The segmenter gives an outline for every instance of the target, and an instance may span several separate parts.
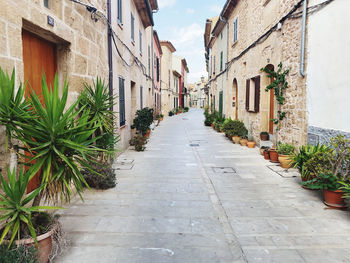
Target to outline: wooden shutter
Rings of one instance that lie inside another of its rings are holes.
[[[255,86],[255,90],[254,107],[254,112],[259,112],[260,104],[260,76],[258,76],[254,78]]]
[[[248,112],[249,110],[249,103],[250,87],[250,79],[247,79],[246,82],[246,103],[245,107]]]

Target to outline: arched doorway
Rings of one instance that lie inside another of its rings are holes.
[[[237,121],[238,117],[238,86],[236,77],[233,81],[233,91],[232,95],[233,93],[232,102],[232,106],[235,110],[234,111],[234,116]]]
[[[272,134],[274,133],[274,124],[272,120],[273,119],[275,118],[275,98],[274,91],[272,88],[269,92],[269,126],[268,124],[269,133]],[[269,64],[265,67],[272,71],[274,71],[274,66],[271,64]],[[268,84],[271,84],[274,80],[274,78],[269,78],[269,80]]]

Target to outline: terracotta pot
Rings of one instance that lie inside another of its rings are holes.
[[[248,140],[247,144],[248,148],[255,148],[256,143],[254,142],[249,142]]]
[[[214,123],[210,124],[211,127],[215,126],[212,124]]]
[[[264,154],[264,159],[269,160],[270,159],[270,155],[268,151],[265,150],[263,154]]]
[[[241,139],[241,137],[239,136],[233,136],[232,139],[233,140],[235,144],[239,144]]]
[[[290,155],[278,155],[278,159],[282,168],[288,169],[289,168],[292,166],[292,162],[291,157]]]
[[[57,228],[57,226],[50,231],[37,237],[37,239],[39,247],[39,252],[38,257],[39,263],[46,263],[49,261],[49,257],[51,253],[52,247],[52,236],[55,232]],[[33,238],[29,238],[27,239],[23,239],[16,241],[16,245],[36,246]]]
[[[147,134],[146,132],[145,136],[147,138],[151,137],[150,136],[151,130],[147,130]]]
[[[267,134],[260,134],[260,139],[263,141],[268,141],[269,139],[269,135]]]
[[[335,208],[341,208],[339,209],[346,208],[346,206],[343,198],[344,192],[341,190],[332,191],[328,190],[324,190],[324,203],[328,206]]]
[[[271,149],[269,150],[270,162],[277,163],[279,163],[278,158],[278,154],[276,150],[275,149]]]
[[[242,139],[241,138],[240,143],[242,146],[247,146],[248,140],[246,139]]]
[[[260,147],[260,154],[263,155],[264,155],[264,153],[265,149],[261,149]]]

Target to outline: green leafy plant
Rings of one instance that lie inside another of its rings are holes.
[[[278,66],[278,70],[276,71],[272,70],[267,67],[262,68],[261,71],[267,73],[268,78],[273,79],[272,83],[268,85],[265,89],[266,92],[273,90],[277,101],[280,106],[280,108],[278,111],[278,118],[276,119],[272,119],[272,120],[276,125],[286,117],[286,112],[282,111],[281,112],[281,107],[285,102],[284,92],[288,87],[288,81],[287,83],[286,77],[288,74],[290,70],[289,69],[285,70],[283,68],[282,61]]]
[[[330,149],[325,145],[320,145],[318,144],[314,146],[313,146],[309,144],[305,146],[301,146],[296,153],[293,153],[292,157],[293,163],[293,167],[297,168],[300,171],[302,171],[305,161],[306,162],[312,158],[312,156],[319,152],[325,152]]]
[[[153,122],[153,109],[147,107],[137,111],[136,113],[132,127],[132,128],[136,128],[137,132],[144,136],[147,132],[149,130],[150,126]]]
[[[95,159],[98,153],[105,150],[98,148],[93,144],[99,137],[91,138],[97,128],[88,111],[81,109],[77,111],[76,108],[80,101],[81,97],[67,109],[68,83],[65,81],[62,88],[60,88],[57,74],[51,89],[48,88],[44,75],[43,74],[42,83],[43,105],[37,94],[33,91],[30,96],[30,105],[31,109],[30,114],[35,117],[30,123],[24,121],[16,124],[21,128],[16,137],[25,145],[24,150],[32,156],[28,158],[25,154],[23,157],[29,159],[25,164],[30,167],[28,171],[28,175],[31,179],[39,172],[40,185],[44,186],[40,194],[35,197],[34,205],[39,205],[42,196],[56,204],[60,200],[70,201],[73,186],[79,195],[83,189],[83,185],[87,184],[80,170],[85,168],[92,170],[88,162]],[[58,96],[61,89],[63,96]]]
[[[350,167],[350,140],[346,139],[342,134],[332,138],[330,144],[332,149],[323,153],[324,161],[328,166],[324,165],[318,168],[320,172],[317,177],[310,181],[304,182],[308,186],[312,184],[317,185],[326,189],[333,191],[341,188],[342,187],[346,189],[346,185],[350,183],[350,173],[349,175]],[[322,152],[318,152],[320,153],[313,155],[316,156]],[[309,161],[305,163],[305,167],[306,165]],[[315,157],[313,157],[309,160],[311,160]],[[311,167],[306,167],[309,169]]]
[[[18,121],[20,115],[23,119],[25,115],[29,120],[30,116],[26,112],[28,111],[29,107],[28,101],[24,99],[25,88],[21,83],[16,92],[15,83],[15,71],[13,70],[11,77],[0,68],[0,125],[4,126],[6,130],[6,150],[12,147],[12,143],[11,139],[13,134],[17,129],[16,121]]]
[[[338,177],[331,173],[327,174],[320,173],[316,178],[305,182],[301,182],[301,184],[306,186],[311,189],[316,190],[327,190],[334,191],[340,188],[342,186],[340,185]]]
[[[293,154],[295,150],[295,146],[287,143],[282,143],[278,144],[277,150],[278,154],[283,155],[291,155]]]
[[[32,246],[25,246],[21,245],[19,246],[13,246],[9,248],[8,247],[4,245],[0,245],[0,258],[2,263],[13,263],[17,262],[24,263],[39,263],[38,259],[37,258],[38,254],[38,250],[36,247]]]
[[[168,115],[170,116],[170,117],[174,115],[174,112],[173,111],[169,111]]]
[[[116,176],[111,164],[107,163],[91,163],[90,165],[93,169],[93,171],[86,169],[83,170],[82,173],[87,183],[91,188],[100,189],[105,189],[114,188],[116,185]]]
[[[188,112],[189,111],[189,107],[184,107],[184,112]]]
[[[147,140],[147,138],[139,134],[136,134],[131,140],[131,145],[135,146],[135,150],[138,151],[144,151],[145,149],[145,147],[144,146]]]
[[[29,174],[23,174],[23,169],[19,171],[18,179],[16,179],[16,170],[11,171],[7,168],[8,183],[0,173],[1,184],[0,187],[4,194],[0,194],[0,210],[4,212],[4,215],[0,217],[0,222],[5,224],[0,240],[1,245],[8,233],[10,237],[8,247],[10,248],[16,237],[19,241],[21,238],[21,232],[27,229],[37,245],[37,234],[33,225],[32,216],[34,212],[38,212],[49,209],[60,209],[59,207],[45,206],[28,206],[31,201],[37,196],[43,188],[43,186],[26,195],[26,191],[29,179]]]

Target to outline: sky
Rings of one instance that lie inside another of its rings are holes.
[[[227,0],[158,0],[159,12],[154,14],[155,27],[154,28],[157,32],[160,40],[170,40],[177,50],[175,54],[186,58],[187,63],[189,68],[188,83],[193,83],[199,81],[201,76],[207,77],[207,74],[205,66],[205,59],[204,55],[205,51],[204,46],[204,37],[203,39],[206,19],[219,15],[226,1]]]

